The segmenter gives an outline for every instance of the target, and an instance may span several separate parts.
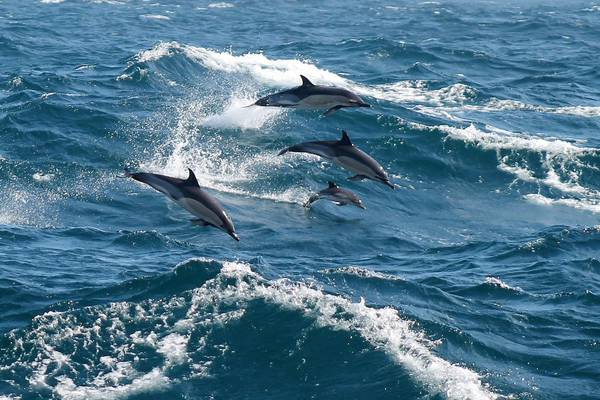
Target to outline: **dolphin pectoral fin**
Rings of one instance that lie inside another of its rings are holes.
[[[348,180],[353,181],[360,181],[366,179],[367,177],[363,175],[358,174],[354,176],[348,178]]]
[[[346,203],[338,202],[333,202],[334,204],[338,206],[342,206],[346,205]]]
[[[334,113],[340,109],[345,107],[344,106],[338,105],[333,107],[332,107],[325,112],[324,112],[323,116],[328,116]]]

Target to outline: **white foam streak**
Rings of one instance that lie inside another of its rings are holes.
[[[440,125],[431,128],[436,129],[448,134],[452,138],[476,145],[482,148],[490,150],[524,150],[555,155],[571,156],[596,151],[596,149],[577,146],[570,142],[558,139],[551,139],[527,135],[522,135],[489,126],[486,126],[486,131],[479,130],[473,125],[463,128],[444,125]]]
[[[565,206],[577,209],[588,211],[595,213],[600,213],[600,202],[596,199],[593,200],[568,198],[552,199],[544,196],[540,194],[528,194],[523,196],[525,199],[533,203],[546,206]]]
[[[153,20],[170,20],[170,17],[164,15],[154,14],[145,14],[147,15],[142,15],[142,18]]]
[[[343,267],[334,269],[330,269],[323,271],[327,274],[331,274],[336,275],[336,274],[343,275],[355,276],[361,278],[371,278],[392,281],[402,281],[403,279],[395,275],[387,274],[381,272],[375,271],[360,267],[354,266]]]
[[[236,7],[233,4],[225,2],[220,2],[216,3],[210,3],[208,6],[208,8],[215,8],[219,9],[230,8]]]
[[[522,292],[522,289],[519,287],[513,287],[505,283],[499,278],[490,276],[485,278],[485,283],[489,285],[495,286],[503,289],[512,291],[517,292]]]

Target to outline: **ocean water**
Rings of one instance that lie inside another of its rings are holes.
[[[599,399],[600,387],[600,3],[593,1],[333,1],[329,2],[48,0],[36,1],[1,0],[0,5],[0,399]],[[226,206],[242,240],[238,243],[219,230],[191,225],[189,214],[151,188],[120,177],[124,167],[184,177],[191,166],[203,186]],[[327,118],[315,111],[244,107],[261,96],[299,85],[301,73],[318,84],[348,87],[373,105],[371,109],[343,110]],[[373,181],[349,182],[350,173],[311,155],[276,153],[299,141],[338,139],[343,128],[356,144],[379,160],[399,187],[395,191]],[[301,206],[310,194],[325,187],[330,179],[360,195],[368,210],[319,202],[310,211]]]

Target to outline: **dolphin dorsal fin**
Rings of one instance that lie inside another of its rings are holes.
[[[304,87],[308,87],[315,86],[310,80],[303,75],[300,75],[302,82],[302,86]]]
[[[199,187],[199,184],[195,175],[191,169],[189,167],[188,169],[189,175],[185,182],[186,185],[191,186]]]
[[[328,184],[329,188],[336,188],[338,187],[336,183],[332,181],[329,181]]]
[[[339,142],[340,142],[340,144],[352,146],[353,144],[350,139],[346,131],[344,130],[342,130],[342,136]]]

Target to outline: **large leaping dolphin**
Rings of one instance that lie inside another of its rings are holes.
[[[302,85],[298,87],[280,92],[261,98],[252,105],[261,106],[284,107],[291,107],[303,109],[326,109],[325,115],[329,115],[342,108],[351,107],[371,107],[366,103],[357,95],[348,90],[341,88],[316,85],[312,84],[305,76],[301,75]]]
[[[327,159],[357,174],[349,179],[354,180],[371,179],[382,183],[394,189],[396,188],[390,181],[388,175],[377,161],[367,154],[352,144],[350,139],[345,131],[342,131],[342,136],[340,140],[336,141],[320,141],[306,142],[289,147],[281,151],[278,155],[282,155],[288,152],[303,152],[317,155]]]
[[[226,232],[237,241],[240,240],[238,235],[236,234],[234,224],[217,199],[214,198],[200,187],[192,170],[188,168],[189,174],[188,179],[181,179],[158,174],[140,172],[136,173],[125,171],[125,175],[148,185],[159,191],[197,217],[197,219],[192,220],[193,223],[204,226],[213,226]]]
[[[312,195],[304,205],[304,207],[310,207],[315,202],[321,199],[326,199],[331,201],[337,205],[340,206],[351,204],[362,209],[366,209],[366,208],[360,198],[350,191],[341,188],[331,181],[328,181],[328,188],[320,191]]]

